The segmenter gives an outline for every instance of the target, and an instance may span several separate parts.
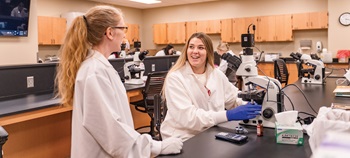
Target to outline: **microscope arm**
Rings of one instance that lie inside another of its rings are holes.
[[[251,82],[261,87],[262,88],[266,89],[273,84],[277,86],[277,88],[281,89],[281,84],[277,79],[268,77],[269,76],[264,76],[258,75],[260,76],[253,76],[245,78],[246,82]]]

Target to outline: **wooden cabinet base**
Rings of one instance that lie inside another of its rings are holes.
[[[67,112],[58,113],[56,114],[30,120],[7,125],[3,126],[9,134],[7,142],[3,145],[4,157],[9,158],[21,158],[25,157],[27,158],[50,157],[55,157],[68,158],[70,155],[71,133],[71,119],[72,111],[65,111]]]

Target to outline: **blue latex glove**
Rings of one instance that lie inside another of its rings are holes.
[[[236,120],[245,120],[255,118],[258,114],[259,116],[262,106],[260,105],[255,103],[253,104],[249,102],[245,105],[242,105],[237,107],[233,109],[228,110],[226,111],[226,115],[229,121]]]

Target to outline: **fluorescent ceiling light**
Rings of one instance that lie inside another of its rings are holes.
[[[161,1],[157,0],[129,0],[131,1],[140,3],[149,4],[161,3]]]

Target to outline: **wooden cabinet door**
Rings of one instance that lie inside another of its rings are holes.
[[[63,39],[65,35],[66,31],[66,19],[64,18],[54,17],[50,17],[38,16],[38,44],[41,45],[59,45],[63,43]]]
[[[244,18],[235,18],[233,19],[232,28],[232,41],[235,42],[241,42],[241,34],[246,33],[247,31],[247,29],[245,25],[246,25],[245,22],[246,24],[246,19]]]
[[[221,40],[224,42],[233,42],[233,40],[232,35],[233,35],[232,31],[232,27],[233,19],[224,19],[222,20],[221,21]]]
[[[208,29],[207,31],[208,26],[207,25],[207,21],[197,21],[197,32],[200,32],[207,33]]]
[[[268,76],[274,78],[274,69],[272,61],[271,63],[260,63],[256,66],[258,66],[258,74],[264,76]]]
[[[285,15],[279,15],[275,16],[275,36],[276,36],[274,41],[291,41],[293,40],[292,29],[292,21],[291,14],[287,14]]]
[[[128,28],[128,32],[126,33],[126,37],[131,45],[134,45],[132,44],[136,41],[139,41],[140,40],[139,37],[139,25],[137,24],[127,24]]]
[[[309,14],[307,13],[300,13],[296,14],[293,14],[292,17],[292,26],[293,30],[299,30],[308,29],[309,25]]]
[[[292,16],[292,20],[293,30],[297,30],[312,29],[327,29],[328,27],[328,13],[326,12],[314,12],[310,13],[305,13],[293,14]]]
[[[280,41],[291,41],[292,39],[291,17],[291,15],[290,14],[286,15],[268,16],[263,16],[258,18],[258,26],[259,24],[258,31],[259,33],[257,39],[260,42]]]
[[[60,45],[63,44],[64,37],[66,32],[66,19],[64,18],[59,18],[53,17],[52,20],[52,37],[53,41],[52,39],[52,44],[56,45]]]
[[[259,32],[259,33],[256,37],[257,41],[262,42],[271,41],[275,41],[276,35],[275,31],[276,27],[275,26],[276,24],[275,20],[275,16],[261,16],[263,17],[259,17],[258,20],[259,27],[257,28],[257,32]]]
[[[52,31],[53,33],[52,26],[52,22],[50,17],[38,16],[38,44],[40,45],[44,45],[51,44],[52,42]]]
[[[288,85],[289,84],[295,83],[298,79],[298,72],[297,68],[296,63],[286,63],[289,75],[288,81]]]
[[[221,33],[221,24],[220,20],[208,20],[207,23],[208,28],[207,30],[207,34],[217,34]]]
[[[197,21],[197,32],[203,32],[207,34],[216,34],[221,33],[221,25],[220,20],[208,20],[206,21]]]
[[[310,28],[315,29],[324,29],[328,28],[328,13],[326,12],[312,12],[314,13],[309,13]]]
[[[186,27],[185,22],[179,22],[177,23],[168,23],[167,30],[168,43],[171,44],[184,44],[186,40]]]
[[[232,29],[233,35],[232,35],[234,43],[235,42],[241,42],[241,34],[247,34],[248,28],[248,27],[250,24],[254,24],[256,27],[256,29],[258,25],[257,22],[257,17],[251,17],[247,18],[234,18],[233,21]],[[257,33],[257,31],[254,32],[253,29],[252,25],[250,28],[250,34]],[[257,39],[257,34],[255,34],[255,42]]]
[[[154,43],[157,44],[167,44],[167,24],[163,23],[164,24],[154,24],[153,27],[153,33]]]
[[[192,34],[197,32],[197,22],[193,21],[194,22],[186,22],[186,41],[189,39]]]

